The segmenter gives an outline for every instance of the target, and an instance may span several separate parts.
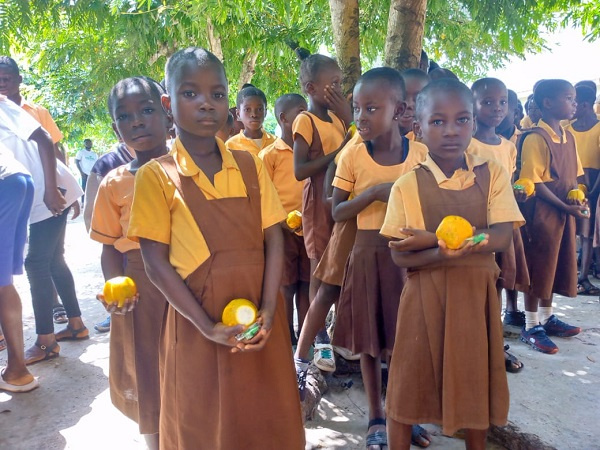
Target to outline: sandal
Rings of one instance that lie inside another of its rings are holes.
[[[519,361],[517,357],[507,351],[511,347],[508,345],[504,345],[505,359],[505,367],[507,372],[514,373],[518,373],[523,369],[524,365],[521,361]]]
[[[2,351],[6,349],[7,347],[5,339],[3,335],[1,333],[0,335],[0,351]]]
[[[306,394],[306,384],[308,371],[308,367],[306,370],[298,369],[297,367],[296,371],[297,379],[297,383],[300,400],[302,402],[304,401]]]
[[[84,340],[89,339],[89,330],[84,326],[78,329],[74,330],[68,324],[67,327],[59,332],[55,334],[55,336],[57,341],[74,340]]]
[[[378,446],[381,448],[388,445],[387,438],[387,432],[385,431],[379,430],[372,433],[366,435],[366,447],[374,446]],[[368,423],[367,432],[372,426],[379,425],[386,425],[386,418],[376,418],[369,421]]]
[[[596,296],[600,295],[600,289],[592,284],[589,279],[579,280],[577,287],[577,295],[592,296]]]
[[[68,322],[68,319],[66,311],[62,305],[58,305],[53,308],[53,319],[54,323],[59,324],[63,324]]]
[[[25,364],[28,365],[34,364],[43,361],[53,359],[59,356],[60,348],[57,342],[55,342],[49,346],[37,344],[37,343],[25,352]],[[31,350],[35,350],[35,346],[45,352],[41,355],[28,356]]]
[[[22,393],[29,392],[39,387],[39,382],[37,377],[31,376],[32,380],[25,384],[20,385],[11,383],[4,380],[4,372],[6,368],[3,368],[0,372],[0,391],[4,391],[14,393]]]
[[[419,425],[413,425],[411,433],[411,444],[422,448],[426,448],[430,445],[432,438],[428,431],[424,428]]]

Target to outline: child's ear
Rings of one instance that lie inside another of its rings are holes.
[[[402,101],[398,101],[394,112],[394,116],[395,120],[402,116],[406,110],[406,106],[407,108],[406,102]]]
[[[414,121],[413,124],[413,132],[417,138],[422,139],[422,132],[420,122],[416,121]]]
[[[282,123],[286,123],[288,122],[286,116],[284,112],[280,112],[279,116],[277,118],[278,122]]]
[[[551,109],[552,107],[552,99],[548,97],[547,97],[543,99],[543,108],[539,108],[541,109],[540,113],[541,112],[545,109]]]
[[[236,106],[236,121],[242,122],[241,118],[240,117],[239,110]]]
[[[313,83],[311,82],[307,82],[305,85],[304,90],[309,97],[315,93],[315,88]]]
[[[161,97],[161,104],[164,110],[168,117],[172,118],[171,103],[171,99],[169,95],[164,93]]]

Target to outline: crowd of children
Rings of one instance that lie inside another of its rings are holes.
[[[600,190],[600,124],[594,110],[596,87],[592,82],[540,81],[525,104],[526,115],[523,119],[517,95],[496,78],[482,78],[468,88],[449,71],[438,68],[434,77],[420,69],[375,68],[362,74],[349,98],[341,92],[342,71],[334,59],[299,48],[301,93],[284,93],[273,106],[282,137],[270,134],[262,127],[269,107],[265,93],[249,83],[237,93],[235,118],[229,110],[227,77],[222,62],[207,50],[193,47],[178,51],[168,59],[163,84],[142,76],[121,80],[111,90],[107,103],[116,136],[134,157],[101,175],[89,225],[90,237],[103,245],[101,262],[104,279],[127,274],[138,284],[138,294],[118,308],[98,296],[111,316],[109,392],[115,407],[136,422],[150,449],[223,448],[303,449],[305,442],[300,405],[305,395],[311,345],[317,368],[335,371],[335,352],[347,359],[359,359],[369,410],[365,443],[369,449],[427,447],[432,438],[418,423],[439,423],[447,435],[465,428],[467,448],[483,450],[489,425],[506,425],[509,401],[506,372],[520,372],[524,366],[503,344],[502,291],[506,299],[504,326],[519,326],[521,340],[535,350],[551,354],[559,350],[550,337],[572,337],[581,331],[553,315],[553,295],[599,295],[589,278],[595,248],[600,246],[600,224],[595,218]],[[245,327],[220,323],[225,304],[239,297],[256,304],[260,331],[248,340],[235,338]],[[450,214],[466,218],[480,237],[454,249],[436,236],[437,225]],[[32,380],[17,354],[12,371],[27,384]],[[390,370],[385,405],[382,401],[382,362]],[[536,188],[533,196],[514,181],[528,178]],[[335,303],[333,337],[326,329],[326,318]],[[80,338],[82,323],[72,323],[67,338]],[[291,226],[285,216],[300,211],[303,224]],[[586,201],[568,194],[583,184],[587,190]],[[576,235],[581,237],[581,272],[577,272]],[[524,293],[525,312],[517,310],[518,292]],[[236,119],[244,127],[236,134]]]

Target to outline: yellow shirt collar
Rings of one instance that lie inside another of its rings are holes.
[[[429,168],[435,179],[439,186],[440,185],[449,181],[468,178],[472,175],[474,177],[473,169],[478,166],[485,164],[487,160],[476,155],[465,153],[466,162],[468,170],[460,169],[456,170],[452,176],[448,178],[431,157],[428,152],[425,161],[421,164]]]
[[[563,138],[565,135],[565,127],[561,125],[561,130],[562,132],[560,136],[545,122],[541,119],[538,122],[537,126],[547,131],[554,143],[561,143],[563,142]]]
[[[172,148],[172,152],[180,172],[182,175],[191,177],[198,175],[201,171],[191,157],[189,153],[181,142],[179,138],[176,138]],[[224,144],[220,139],[216,138],[216,140],[222,159],[222,169],[227,169],[231,168],[239,170],[231,151],[227,150]]]

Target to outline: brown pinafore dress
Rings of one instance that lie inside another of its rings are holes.
[[[538,197],[531,197],[524,205],[523,212],[527,222],[523,231],[523,238],[530,279],[529,294],[542,299],[550,299],[553,293],[575,298],[577,294],[577,274],[575,218],[557,209]],[[543,183],[560,199],[565,201],[568,191],[577,187],[577,158],[575,140],[570,132],[565,131],[566,143],[555,143],[544,129],[537,127],[524,133],[519,143],[521,147],[527,135],[536,133],[543,137],[550,151],[550,169],[552,181]]]
[[[310,177],[305,181],[303,191],[302,212],[304,241],[308,257],[313,260],[320,260],[330,239],[334,222],[332,216],[331,207],[324,202],[324,184],[326,173],[325,169],[320,172]],[[310,119],[313,131],[312,142],[309,148],[308,159],[313,160],[324,155],[322,144],[316,125],[311,115],[307,113],[300,113],[305,115]]]
[[[341,222],[335,222],[333,227],[331,236],[324,253],[315,270],[314,276],[321,281],[331,285],[342,286],[346,264],[354,245],[357,231],[357,220],[354,218],[349,220]]]
[[[161,386],[160,447],[166,450],[221,449],[225,450],[252,449],[304,449],[305,440],[288,328],[282,301],[278,302],[269,339],[263,349],[257,352],[231,353],[230,348],[210,341],[190,322],[169,305],[165,322],[161,350]],[[264,268],[264,241],[261,222],[261,198],[255,163],[251,155],[245,152],[232,152],[240,170],[248,193],[247,197],[208,200],[192,179],[179,174],[172,156],[157,159],[184,199],[205,239],[211,256],[186,278],[185,282],[212,321],[220,322],[223,309],[230,300],[242,297],[250,300],[260,308]]]
[[[504,360],[503,335],[496,286],[499,271],[492,253],[475,253],[467,256],[408,270],[408,278],[401,296],[395,342],[390,369],[386,405],[389,429],[396,421],[403,424],[430,423],[442,424],[444,434],[451,435],[460,428],[487,429],[491,423],[500,426],[506,424],[509,404],[509,397]],[[479,229],[488,227],[487,217],[490,176],[487,163],[474,168],[476,179],[474,185],[461,191],[441,189],[427,167],[421,166],[415,170],[426,230],[434,232],[443,218],[448,215],[460,215]]]
[[[159,352],[160,332],[163,321],[167,303],[165,298],[149,279],[146,274],[140,250],[132,250],[126,253],[127,262],[124,274],[133,279],[137,286],[140,299],[133,311],[124,315],[112,314],[111,321],[109,371],[109,380],[111,401],[122,413],[139,424],[140,434],[153,434],[159,431],[160,396],[159,381]]]

